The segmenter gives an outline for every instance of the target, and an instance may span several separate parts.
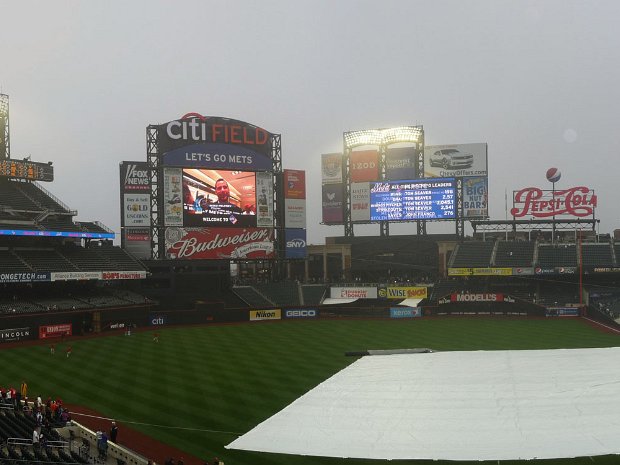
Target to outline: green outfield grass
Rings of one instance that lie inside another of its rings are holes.
[[[72,341],[73,355],[67,360],[62,346],[58,346],[54,357],[44,345],[1,350],[2,368],[1,383],[18,386],[23,378],[28,381],[30,396],[59,396],[69,403],[84,405],[121,421],[136,422],[161,426],[131,425],[137,429],[198,457],[211,458],[217,455],[228,465],[268,465],[385,464],[393,462],[315,458],[225,450],[224,446],[354,361],[344,355],[345,351],[372,349],[429,348],[436,350],[492,350],[605,347],[620,345],[620,336],[601,332],[578,319],[441,318],[408,320],[297,321],[159,329],[160,343],[152,342],[152,332],[139,332],[129,337],[118,335]],[[590,457],[582,459],[532,462],[540,464],[592,464]],[[619,457],[595,457],[594,463],[606,464],[619,463]],[[443,462],[417,461],[396,461],[400,464],[426,464]],[[519,462],[501,461],[506,465]]]

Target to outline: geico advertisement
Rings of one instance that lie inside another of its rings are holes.
[[[318,315],[318,310],[314,309],[289,309],[285,311],[285,318],[316,318]]]
[[[402,299],[415,298],[422,299],[427,298],[427,287],[410,287],[398,286],[400,287],[393,286],[395,287],[379,288],[379,298],[396,299]]]
[[[364,298],[375,299],[377,298],[377,287],[332,287],[330,291],[331,291],[331,298],[338,299],[360,299]]]
[[[281,309],[272,309],[270,310],[250,310],[250,321],[274,320],[278,320],[281,319]]]

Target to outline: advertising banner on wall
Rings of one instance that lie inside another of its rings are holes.
[[[306,199],[305,171],[301,170],[294,170],[286,169],[283,171],[284,181],[284,195],[285,199]]]
[[[148,193],[151,189],[148,171],[148,163],[146,162],[123,161],[120,165],[121,185],[121,189],[123,193],[132,192],[143,192]]]
[[[440,145],[432,146],[426,146],[424,149],[424,177],[454,177],[477,176],[485,176],[488,174],[487,163],[487,157],[488,147],[486,143],[475,143],[471,144]]]
[[[101,280],[101,272],[83,271],[72,271],[68,272],[50,272],[51,281],[58,281],[81,280]]]
[[[265,259],[274,257],[273,228],[247,228],[243,229],[223,228],[167,228],[165,234],[166,256],[171,259]]]
[[[330,290],[330,297],[336,299],[377,299],[377,287],[332,287]]]
[[[367,181],[362,183],[351,183],[351,220],[354,222],[358,221],[361,222],[366,222],[370,220],[370,185]]]
[[[124,249],[138,258],[143,259],[151,259],[151,245],[150,232],[148,228],[126,228],[123,232],[125,236],[124,245]]]
[[[22,328],[0,329],[0,342],[10,342],[22,340],[27,339],[31,339],[31,332],[29,327],[20,327]]]
[[[0,275],[0,283],[17,283],[40,282],[45,282],[51,280],[51,276],[50,272],[2,272]]]
[[[124,210],[123,221],[123,225],[127,227],[148,227],[150,224],[150,194],[146,193],[125,193],[123,196]]]
[[[164,176],[164,224],[167,226],[183,226],[183,221],[182,176],[182,170],[175,168],[165,168],[163,178]]]
[[[397,148],[388,148],[386,155],[386,179],[389,180],[410,179],[414,179],[418,177],[416,170],[417,162],[416,147],[399,147]]]
[[[324,184],[322,187],[322,213],[323,223],[328,224],[342,224],[344,217],[343,209],[344,207],[344,188],[343,184]]]
[[[281,309],[272,309],[270,310],[250,310],[249,315],[249,320],[252,321],[273,320],[277,320],[281,319]]]
[[[323,154],[321,160],[322,184],[338,184],[343,182],[343,157],[341,153],[332,153],[330,154]]]
[[[479,218],[488,218],[488,177],[469,177],[463,179],[462,188],[463,210],[463,217],[468,219]]]
[[[545,218],[558,217],[562,218],[573,217],[586,217],[593,216],[597,205],[597,197],[594,191],[584,186],[570,188],[552,191],[553,190],[544,190],[534,187],[525,188],[513,193],[513,207],[510,212],[513,218]]]
[[[306,228],[306,199],[284,199],[285,221],[285,228]]]
[[[102,280],[128,280],[145,279],[147,275],[146,271],[102,271]]]
[[[42,339],[57,337],[66,336],[72,336],[72,323],[67,323],[65,324],[47,325],[39,326],[39,338]]]
[[[303,259],[307,257],[306,236],[306,229],[285,229],[285,245],[286,243],[285,256],[288,259]]]
[[[400,307],[394,307],[390,309],[390,318],[417,318],[422,317],[422,308],[418,307],[412,307],[408,308]]]
[[[379,179],[379,153],[375,150],[366,150],[364,151],[352,151],[350,154],[350,161],[349,165],[350,171],[350,178],[351,182],[356,182],[375,181]]]
[[[273,180],[271,172],[258,172],[256,175],[256,221],[257,227],[273,227]]]
[[[422,299],[427,298],[427,287],[421,286],[387,286],[385,287],[380,287],[378,291],[379,298],[396,299]]]

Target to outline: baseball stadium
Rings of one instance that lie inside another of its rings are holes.
[[[600,233],[596,216],[597,196],[591,187],[566,184],[557,168],[547,170],[547,186],[525,186],[512,194],[504,219],[489,218],[488,146],[485,142],[427,146],[421,125],[344,132],[342,153],[316,154],[322,186],[306,186],[305,171],[283,168],[282,135],[240,120],[191,112],[164,123],[147,124],[144,160],[125,160],[118,166],[120,233],[95,218],[76,222],[78,212],[53,195],[54,164],[10,155],[9,96],[0,97],[0,392],[0,464],[227,465],[495,464],[616,464],[620,453],[620,373],[616,365],[620,352],[620,231]],[[319,222],[343,233],[327,237],[324,244],[307,244],[306,225]],[[306,217],[308,191],[321,188],[322,219]],[[412,234],[390,234],[390,225],[408,223]],[[368,225],[379,225],[376,236],[355,234]],[[437,224],[445,231],[439,234],[427,231]]]

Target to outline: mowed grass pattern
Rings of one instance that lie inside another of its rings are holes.
[[[135,422],[132,427],[196,456],[210,459],[217,455],[229,465],[309,465],[384,464],[389,462],[305,457],[224,450],[225,446],[355,360],[343,354],[351,350],[417,348],[427,347],[436,350],[485,350],[607,347],[620,345],[620,336],[602,332],[577,319],[444,318],[407,320],[335,320],[271,322],[160,329],[160,343],[152,342],[152,332],[139,332],[129,337],[120,335],[72,341],[73,353],[68,360],[60,344],[54,357],[44,345],[2,350],[2,384],[18,385],[23,378],[29,383],[30,396],[58,396],[70,403],[84,405],[124,422]],[[620,463],[619,457],[597,457],[567,460],[533,462],[548,464]],[[436,464],[442,462],[418,461],[396,461],[400,464]],[[505,465],[519,462],[501,461]]]

